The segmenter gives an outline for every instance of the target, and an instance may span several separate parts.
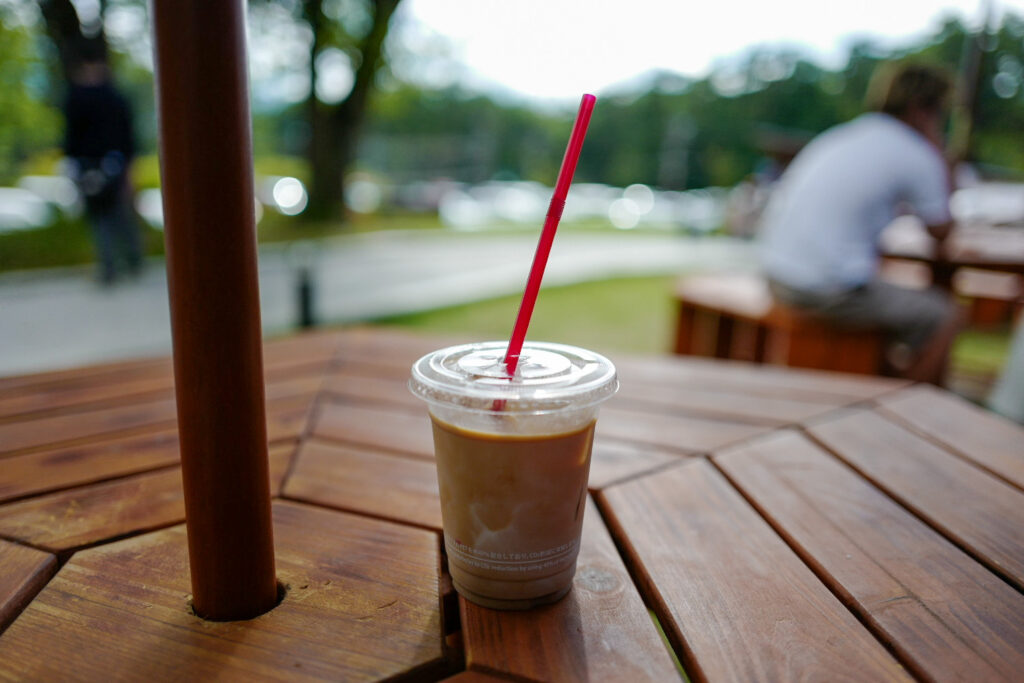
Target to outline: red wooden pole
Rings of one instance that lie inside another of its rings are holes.
[[[255,231],[252,158],[245,43],[245,12],[242,0],[152,0],[152,12],[167,266],[173,338],[176,391],[194,609],[200,616],[215,620],[248,619],[271,609],[277,600],[271,520]]]

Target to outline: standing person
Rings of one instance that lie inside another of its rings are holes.
[[[123,261],[129,273],[134,274],[139,270],[142,256],[138,226],[133,212],[128,171],[135,153],[135,145],[131,110],[127,101],[116,89],[112,81],[103,44],[95,40],[85,40],[80,47],[80,62],[74,70],[65,106],[66,129],[64,153],[72,162],[74,179],[84,199],[87,219],[93,231],[100,266],[99,279],[102,284],[111,284],[118,278],[119,262]]]
[[[869,112],[820,134],[797,155],[782,177],[766,209],[760,228],[762,266],[776,298],[847,327],[878,327],[889,336],[887,359],[896,373],[915,380],[941,384],[952,342],[961,325],[962,315],[949,294],[937,288],[912,290],[881,281],[878,276],[880,232],[903,210],[910,210],[923,220],[937,244],[938,254],[953,225],[949,210],[950,176],[943,154],[944,126],[952,92],[951,80],[939,68],[918,64],[884,65],[874,76],[866,98]]]

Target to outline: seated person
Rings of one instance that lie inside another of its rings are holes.
[[[891,341],[886,358],[896,373],[915,380],[941,383],[951,345],[963,318],[949,294],[938,289],[912,290],[879,280],[878,236],[902,208],[908,208],[925,222],[931,235],[941,244],[951,231],[949,171],[942,152],[943,130],[952,89],[950,79],[939,69],[924,65],[884,65],[872,80],[867,99],[869,112],[820,134],[799,153],[783,175],[763,215],[759,231],[763,269],[778,300],[849,327],[881,328]]]

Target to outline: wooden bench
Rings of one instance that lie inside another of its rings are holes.
[[[675,297],[678,304],[678,316],[674,351],[678,354],[695,355],[781,365],[867,374],[880,374],[883,367],[883,341],[878,331],[844,329],[779,303],[772,296],[765,280],[757,275],[738,273],[718,273],[683,277],[676,286]]]
[[[1017,274],[992,272],[978,269],[962,268],[955,273],[953,279],[954,293],[968,300],[971,325],[977,327],[997,327],[1011,323],[1024,305],[1024,278]]]

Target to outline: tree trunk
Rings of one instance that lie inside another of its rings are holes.
[[[310,143],[307,157],[311,167],[310,202],[303,216],[310,219],[339,218],[344,219],[344,175],[355,159],[359,135],[376,74],[382,62],[382,50],[390,19],[401,0],[373,0],[373,25],[359,46],[362,59],[355,72],[353,89],[344,100],[335,105],[326,105],[317,101],[315,90],[315,59],[321,45],[325,19],[322,9],[322,0],[307,0],[303,10],[313,32],[314,38],[311,53],[311,88],[306,108],[311,130]]]
[[[77,48],[79,43],[83,38],[82,28],[78,14],[71,0],[39,0],[39,5],[44,21],[47,35],[56,47],[64,80],[69,82],[78,59]],[[101,33],[97,40],[105,39]]]

